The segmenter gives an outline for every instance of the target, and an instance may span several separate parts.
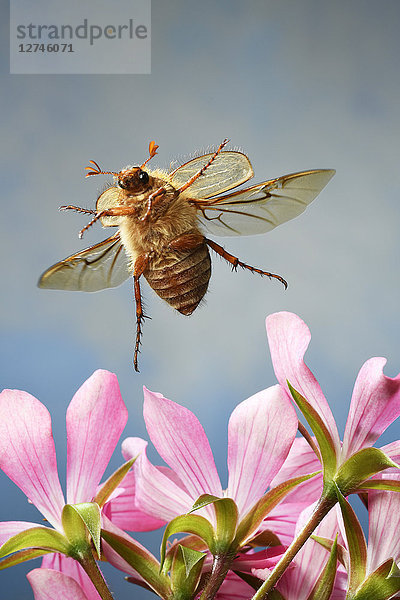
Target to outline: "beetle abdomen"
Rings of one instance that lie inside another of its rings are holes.
[[[196,308],[206,293],[211,273],[211,262],[208,249],[205,243],[176,256],[176,261],[171,262],[171,258],[165,259],[161,258],[154,264],[150,264],[144,275],[152,289],[164,300],[174,308],[184,315],[190,315]]]

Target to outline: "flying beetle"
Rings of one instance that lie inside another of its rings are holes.
[[[279,275],[250,266],[231,254],[214,241],[204,235],[203,231],[220,236],[249,235],[265,233],[302,213],[331,179],[336,171],[329,169],[310,170],[286,175],[248,187],[232,191],[254,176],[253,168],[247,156],[243,152],[224,150],[228,140],[224,140],[215,151],[192,159],[169,172],[160,169],[150,170],[146,165],[157,153],[158,147],[153,140],[149,145],[149,157],[141,166],[126,166],[118,172],[103,171],[95,161],[90,161],[86,176],[113,175],[115,183],[100,194],[94,210],[68,205],[60,208],[91,215],[91,220],[80,232],[79,237],[98,220],[105,227],[118,227],[117,232],[101,242],[68,257],[52,266],[43,273],[38,283],[40,288],[84,291],[91,292],[118,286],[133,275],[136,310],[136,336],[134,354],[134,368],[138,372],[138,355],[140,348],[144,316],[139,279],[143,276],[158,296],[184,315],[191,315],[206,294],[211,274],[210,249],[231,264],[233,269],[239,267],[278,280],[287,288],[287,282]]]

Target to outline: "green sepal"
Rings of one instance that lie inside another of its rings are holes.
[[[108,531],[102,530],[101,534],[103,539],[134,569],[138,572],[148,585],[153,590],[162,598],[168,598],[171,594],[171,589],[169,577],[160,572],[160,565],[153,555],[140,545],[135,543],[134,539],[128,540],[125,538]]]
[[[333,542],[329,557],[326,564],[318,578],[312,590],[307,599],[308,600],[329,600],[332,592],[336,576],[338,555],[337,550],[337,535]]]
[[[251,547],[268,547],[281,546],[282,543],[278,536],[270,530],[264,530],[247,542]]]
[[[233,539],[235,534],[237,525],[239,512],[236,503],[230,498],[222,498],[208,494],[202,494],[196,501],[188,514],[189,514],[213,503],[216,517],[216,531],[215,535],[218,545],[217,552],[222,552],[226,551]]]
[[[75,552],[79,554],[88,550],[88,544],[86,530],[87,530],[96,550],[99,559],[101,555],[100,543],[101,523],[101,516],[100,509],[97,503],[93,502],[89,503],[67,504],[63,507],[62,517],[62,522],[65,533],[70,543],[73,547]]]
[[[42,556],[52,552],[47,550],[41,549],[34,549],[32,548],[19,551],[7,557],[0,561],[0,571],[5,569]]]
[[[236,503],[231,498],[224,498],[215,501],[214,505],[216,516],[216,543],[217,545],[216,552],[226,552],[235,536],[239,513]]]
[[[201,552],[196,551],[179,544],[176,549],[174,558],[172,563],[171,576],[172,587],[177,596],[181,600],[194,598],[193,597],[201,575],[202,567],[206,554]]]
[[[174,558],[177,546],[181,545],[198,552],[205,552],[208,548],[206,543],[198,537],[194,535],[187,535],[182,538],[171,543],[166,552],[166,554],[162,569],[164,573],[168,573],[171,567],[173,558]]]
[[[332,479],[336,471],[337,459],[335,445],[328,429],[318,413],[304,397],[287,382],[289,389],[294,400],[306,419],[318,443],[323,466],[324,479]]]
[[[36,549],[41,549],[50,552],[58,552],[68,555],[70,547],[66,538],[56,530],[44,527],[34,527],[19,533],[13,536],[4,543],[0,548],[0,559],[12,553],[29,548]]]
[[[345,547],[338,543],[337,544],[337,557],[339,561],[347,572],[349,569],[349,556],[347,551]],[[312,539],[323,547],[330,552],[331,552],[333,544],[334,544],[334,540],[320,536],[316,535],[310,535],[311,539]]]
[[[190,514],[185,514],[177,517],[168,523],[164,532],[160,553],[161,553],[161,567],[163,567],[166,554],[166,544],[169,536],[179,533],[187,533],[196,535],[205,541],[209,549],[213,554],[215,542],[214,531],[212,526],[208,520],[201,516]]]
[[[249,541],[251,534],[256,532],[264,519],[269,513],[293,488],[321,472],[317,472],[288,480],[280,484],[267,492],[244,517],[239,524],[235,538],[234,543],[237,546]]]
[[[256,591],[260,588],[263,582],[263,580],[262,580],[256,576],[251,574],[252,573],[237,571],[238,570],[233,570],[233,572]],[[269,596],[268,595],[268,600],[269,600]]]
[[[390,558],[378,567],[374,572],[369,575],[365,581],[361,584],[354,597],[354,600],[387,600],[396,594],[400,591],[400,575],[398,567],[392,558]]]
[[[274,589],[270,591],[268,595],[268,600],[286,600],[286,598],[276,589]]]
[[[340,466],[334,478],[335,483],[339,488],[343,496],[346,496],[353,492],[366,480],[373,475],[389,467],[398,467],[382,450],[372,447],[361,449],[354,454]]]
[[[355,592],[364,579],[366,574],[367,556],[367,547],[366,542],[362,528],[351,506],[341,493],[337,488],[337,496],[341,509],[346,535],[349,555],[350,569],[348,575],[348,592],[350,595],[355,593]]]
[[[218,500],[222,500],[221,499],[220,497],[209,494],[202,494],[195,502],[190,510],[189,510],[187,514],[190,514],[213,503]]]
[[[249,573],[242,572],[234,570],[234,573],[250,586],[256,591],[261,587],[263,581],[257,577]],[[268,592],[268,600],[286,600],[284,596],[275,588]]]
[[[374,479],[372,480],[368,480],[364,482],[357,487],[357,492],[361,491],[370,490],[380,490],[385,491],[400,492],[400,480],[384,479]]]
[[[137,457],[135,457],[126,462],[109,477],[101,486],[94,499],[94,503],[95,502],[102,508],[112,493],[118,486],[123,480],[136,460]]]

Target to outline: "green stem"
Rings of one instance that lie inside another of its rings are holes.
[[[228,572],[233,561],[235,554],[228,554],[216,555],[214,558],[212,569],[209,577],[199,599],[200,600],[213,600]]]
[[[99,594],[102,600],[115,600],[112,595],[94,558],[91,551],[89,551],[79,558],[79,562],[91,580]]]
[[[286,551],[269,576],[253,596],[251,600],[267,600],[268,594],[276,584],[283,574],[291,562],[318,525],[336,503],[335,499],[331,497],[323,495],[316,506],[312,515],[308,522]]]

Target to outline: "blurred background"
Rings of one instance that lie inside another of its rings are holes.
[[[142,385],[192,409],[205,426],[224,485],[226,481],[226,431],[229,415],[239,401],[275,383],[263,322],[268,314],[282,310],[294,311],[308,323],[313,337],[306,359],[321,385],[343,432],[354,381],[363,362],[371,356],[387,356],[386,375],[395,376],[400,369],[399,305],[400,157],[400,108],[399,41],[400,5],[397,0],[364,0],[321,2],[316,0],[186,1],[152,0],[152,70],[151,75],[8,75],[8,15],[3,2],[2,26],[1,111],[3,118],[1,142],[2,197],[1,222],[1,387],[24,389],[39,398],[51,411],[63,486],[65,479],[65,410],[75,391],[97,367],[116,372],[130,416],[125,434],[147,437],[142,416]],[[316,168],[336,168],[336,175],[305,214],[264,236],[214,239],[247,263],[281,274],[290,282],[286,292],[280,284],[240,270],[235,274],[219,257],[213,257],[213,273],[206,301],[190,318],[175,313],[143,282],[142,289],[149,319],[145,323],[139,375],[132,367],[135,327],[135,310],[131,280],[117,289],[91,294],[41,290],[35,286],[42,271],[55,262],[108,236],[97,224],[79,241],[77,233],[87,221],[84,216],[57,211],[62,203],[93,208],[102,178],[84,179],[84,168],[92,158],[109,171],[146,160],[150,139],[161,146],[151,166],[167,167],[173,161],[218,144],[226,137],[249,156],[255,171],[254,183],[291,172]],[[0,520],[38,520],[38,514],[15,485],[0,473]],[[40,563],[30,563],[1,574],[8,600],[33,597],[24,573]],[[152,595],[124,582],[119,572],[106,572],[117,599],[148,598]],[[160,532],[136,536],[158,554]],[[394,424],[382,438],[385,443],[400,433]],[[122,461],[118,450],[107,474]],[[87,6],[101,11],[102,2],[86,2]]]

